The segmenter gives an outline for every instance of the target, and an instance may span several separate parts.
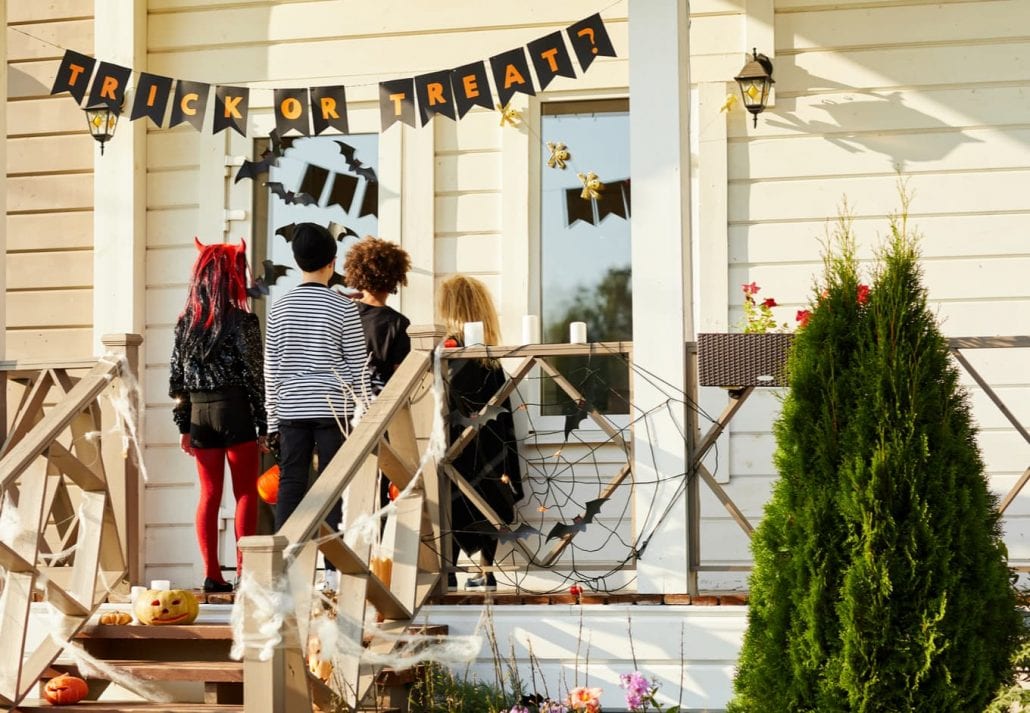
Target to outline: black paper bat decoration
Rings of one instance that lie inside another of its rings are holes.
[[[298,204],[303,205],[312,205],[316,203],[316,199],[308,194],[300,192],[287,191],[280,182],[267,182],[265,185],[270,189],[273,194],[279,197],[288,205]]]
[[[351,228],[345,225],[331,221],[327,227],[327,228],[330,233],[336,240],[342,242],[346,237],[351,237],[359,238],[358,234]]]
[[[540,534],[539,530],[526,523],[522,523],[513,531],[507,528],[497,531],[496,536],[499,543],[509,543],[529,536],[533,534]]]
[[[498,405],[488,404],[482,413],[478,412],[470,416],[465,416],[455,409],[451,415],[453,420],[457,423],[465,427],[472,426],[480,428],[490,421],[496,419],[499,414],[508,412],[508,409]]]
[[[345,286],[344,280],[342,275],[335,271],[334,271],[330,277],[328,283],[329,288],[335,285]]]
[[[251,287],[247,289],[247,294],[255,299],[269,294],[270,286],[276,283],[279,278],[286,275],[291,268],[287,266],[275,264],[270,260],[265,259],[262,264],[264,269],[263,275],[255,279],[254,283]]]
[[[577,410],[573,413],[565,415],[564,432],[565,440],[567,441],[572,431],[578,428],[583,420],[588,417],[588,412],[585,403],[581,402],[577,405]]]
[[[373,182],[377,182],[377,177],[374,170],[355,158],[357,149],[342,141],[336,141],[340,148],[340,152],[345,158],[348,165],[348,169],[357,175]]]
[[[274,128],[270,133],[271,149],[267,149],[262,153],[259,161],[244,160],[233,182],[238,183],[241,179],[246,178],[256,179],[259,175],[266,174],[272,166],[278,167],[278,161],[292,144],[292,139],[281,139]]]
[[[554,525],[548,533],[545,541],[570,535],[580,532],[586,529],[586,525],[592,522],[597,514],[600,512],[601,507],[607,500],[607,498],[600,498],[586,502],[584,514],[573,517],[573,524],[559,523]]]

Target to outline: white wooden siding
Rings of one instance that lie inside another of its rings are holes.
[[[92,2],[79,0],[40,3],[29,0],[8,0],[6,34],[8,75],[6,161],[7,176],[6,307],[7,316],[6,355],[8,359],[52,359],[87,356],[92,352],[92,177],[95,143],[89,138],[83,113],[67,95],[49,96],[53,74],[63,53],[53,45],[91,52],[93,41]]]

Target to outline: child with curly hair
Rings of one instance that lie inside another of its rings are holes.
[[[371,358],[373,384],[379,388],[386,383],[410,351],[410,339],[406,331],[411,322],[402,314],[386,304],[388,296],[407,284],[407,273],[411,267],[410,255],[396,243],[371,236],[367,236],[355,244],[347,253],[344,270],[344,282],[348,287],[363,292],[357,304]]]

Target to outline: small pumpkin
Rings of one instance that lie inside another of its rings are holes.
[[[82,679],[66,673],[49,680],[44,687],[44,697],[50,703],[56,705],[68,705],[78,703],[88,694],[88,684]]]
[[[399,497],[400,493],[400,489],[396,485],[391,482],[388,488],[388,495],[390,502],[395,501]]]
[[[315,635],[310,635],[308,641],[308,653],[307,660],[309,671],[316,677],[324,682],[328,682],[331,677],[333,669],[333,664],[331,660],[321,658],[321,644],[319,639]]]
[[[137,618],[144,625],[163,625],[186,624],[192,623],[196,618],[199,612],[199,604],[192,592],[185,590],[153,590],[149,589],[142,592],[136,599],[134,610]]]
[[[277,501],[280,473],[278,465],[273,465],[258,478],[257,485],[258,493],[262,500],[271,505],[275,505]]]
[[[109,611],[102,614],[99,619],[99,623],[105,625],[126,625],[132,622],[132,617],[128,612],[120,611]]]

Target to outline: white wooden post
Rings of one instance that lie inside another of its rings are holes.
[[[7,204],[6,195],[6,170],[0,173],[0,202],[4,207],[5,219],[3,225],[0,225],[0,255],[3,259],[4,269],[0,269],[0,295],[6,304],[6,208]],[[6,381],[0,380],[0,415],[0,438],[4,435],[6,427]],[[0,362],[6,358],[6,309],[0,309]],[[4,141],[0,142],[0,166],[6,166],[6,111],[0,114],[0,136],[4,137]],[[0,59],[6,68],[7,60],[6,33],[0,40]],[[7,71],[0,73],[0,96],[7,97]],[[0,15],[6,29],[6,0],[0,0]]]
[[[629,0],[631,174],[633,182],[632,244],[633,288],[633,340],[636,347],[632,359],[637,370],[633,383],[636,418],[648,413],[634,428],[635,526],[638,537],[649,538],[637,564],[638,591],[650,593],[682,593],[694,588],[688,568],[688,503],[683,484],[689,456],[684,436],[687,415],[682,400],[669,401],[669,396],[639,374],[654,373],[682,395],[687,389],[685,343],[693,338],[690,221],[689,61],[688,28],[689,2],[682,0]]]
[[[103,157],[97,151],[94,163],[94,234],[93,341],[95,354],[103,354],[102,335],[117,333],[143,333],[145,294],[146,160],[146,119],[129,122],[130,94],[117,125],[114,138],[107,143]],[[146,3],[135,3],[95,2],[95,52],[98,59],[130,67],[136,72],[146,69]]]

